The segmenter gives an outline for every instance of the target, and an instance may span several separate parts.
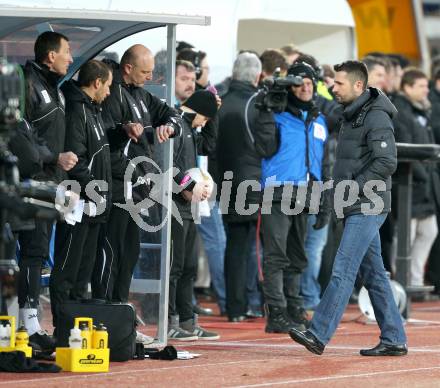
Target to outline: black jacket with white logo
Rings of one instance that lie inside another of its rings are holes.
[[[173,127],[177,136],[181,135],[181,118],[178,112],[142,88],[126,84],[123,79],[118,64],[112,61],[105,61],[113,70],[113,82],[110,89],[110,96],[103,102],[103,119],[110,143],[113,179],[113,202],[124,202],[124,176],[127,164],[127,159],[130,160],[138,156],[145,156],[153,160],[155,159],[153,152],[154,136],[154,128],[161,125],[167,124]],[[137,143],[130,140],[121,126],[130,122],[143,124],[144,131]],[[139,186],[132,194],[135,201],[141,200],[147,196],[149,191],[148,185],[144,184]],[[137,172],[142,175],[152,172],[157,173],[151,163],[143,162],[137,165]],[[136,181],[136,178],[132,177],[131,182]]]
[[[56,73],[50,71],[46,65],[36,63],[32,61],[28,61],[24,67],[24,71],[26,84],[25,118],[34,129],[39,139],[39,143],[47,146],[51,153],[50,157],[46,157],[42,172],[38,173],[34,178],[40,180],[52,180],[58,182],[62,180],[65,175],[62,169],[57,166],[58,154],[64,151],[65,131],[65,102],[63,94],[58,87],[58,83],[60,78]]]
[[[66,96],[66,132],[65,151],[73,151],[78,157],[78,162],[68,173],[69,179],[76,180],[81,186],[81,196],[86,202],[93,201],[96,205],[96,199],[91,198],[86,194],[85,189],[88,184],[95,180],[102,180],[108,183],[108,190],[100,190],[97,186],[93,190],[105,200],[100,200],[101,206],[105,203],[105,211],[101,215],[94,217],[86,217],[85,220],[91,222],[105,222],[111,205],[111,186],[112,176],[111,172],[110,151],[108,140],[101,117],[101,107],[92,101],[90,97],[83,92],[73,81],[63,84],[63,90]]]

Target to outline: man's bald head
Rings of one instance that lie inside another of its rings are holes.
[[[143,86],[145,82],[152,79],[152,74],[154,67],[154,57],[152,52],[146,47],[140,44],[136,44],[127,49],[122,58],[120,64],[121,69],[124,80],[127,84],[135,85],[141,87]]]
[[[120,62],[121,66],[123,66],[127,64],[129,64],[134,65],[139,63],[137,62],[144,60],[149,57],[153,59],[153,55],[150,49],[140,44],[135,44],[126,50],[122,57],[121,61]]]

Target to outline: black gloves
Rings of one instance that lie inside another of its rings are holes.
[[[320,212],[316,217],[316,221],[313,227],[316,230],[322,229],[324,227],[329,223],[330,215],[328,212]]]

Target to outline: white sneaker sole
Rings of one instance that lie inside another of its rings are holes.
[[[216,340],[220,339],[220,335],[216,335],[218,336],[206,337],[198,337],[199,340],[205,341]]]
[[[199,337],[197,336],[190,336],[192,337],[178,338],[172,338],[168,337],[168,341],[177,341],[184,342],[195,341],[199,339]]]

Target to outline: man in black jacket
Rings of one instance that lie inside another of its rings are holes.
[[[152,145],[156,134],[160,143],[172,136],[180,136],[181,130],[180,124],[181,118],[177,111],[143,89],[144,83],[151,79],[154,66],[154,58],[150,50],[142,45],[134,45],[125,52],[119,65],[114,62],[109,63],[113,69],[113,83],[110,90],[111,94],[103,105],[103,118],[109,141],[111,154],[112,176],[111,194],[113,203],[103,238],[104,242],[103,252],[98,252],[92,283],[92,293],[94,297],[123,302],[127,301],[132,275],[140,253],[140,234],[138,225],[127,210],[117,206],[131,199],[138,201],[143,200],[149,193],[148,182],[142,178],[148,172],[157,173],[150,163],[145,162],[138,164],[136,171],[141,175],[140,180],[125,181],[124,175],[129,162],[133,157],[142,156],[154,160]],[[104,260],[111,256],[114,260]],[[135,183],[140,183],[135,189]]]
[[[112,74],[107,64],[94,60],[86,63],[80,70],[77,83],[71,81],[63,85],[63,90],[66,96],[66,136],[65,149],[74,153],[78,156],[78,163],[68,173],[68,178],[77,182],[79,187],[72,187],[84,202],[84,213],[80,222],[70,222],[58,223],[55,236],[55,245],[54,266],[50,281],[50,290],[53,325],[57,328],[58,308],[61,303],[67,300],[80,300],[87,297],[87,287],[91,277],[94,266],[98,242],[98,238],[101,227],[107,220],[111,202],[108,191],[108,187],[111,183],[111,167],[109,146],[101,116],[101,109],[100,105],[110,93],[110,86],[112,82]]]
[[[236,322],[245,319],[248,308],[248,259],[252,251],[252,246],[255,242],[256,228],[260,198],[259,188],[255,188],[243,186],[242,182],[250,181],[259,182],[261,175],[261,159],[255,150],[253,137],[254,123],[256,118],[255,101],[258,83],[262,70],[262,66],[258,57],[254,54],[246,52],[239,55],[234,62],[232,79],[228,91],[224,97],[222,108],[219,113],[219,130],[217,154],[219,177],[223,178],[232,172],[232,186],[230,196],[221,199],[220,204],[226,231],[225,272],[226,294],[226,309],[229,321]],[[255,261],[253,277],[257,279],[256,257],[252,257]],[[225,186],[230,184],[229,179],[224,181]],[[258,304],[253,308],[262,308]]]
[[[315,312],[309,329],[303,332],[292,328],[289,333],[292,339],[305,347],[311,352],[320,355],[336,330],[351,294],[358,272],[368,290],[377,320],[381,330],[380,343],[372,349],[361,350],[361,356],[397,356],[407,354],[407,341],[399,311],[393,297],[389,281],[384,269],[381,255],[379,229],[391,207],[391,176],[397,165],[396,147],[394,139],[392,118],[396,112],[395,108],[384,94],[373,88],[367,88],[368,73],[364,64],[357,61],[348,61],[334,67],[336,72],[334,91],[337,99],[345,106],[337,150],[337,158],[333,173],[336,186],[334,200],[334,209],[338,216],[344,218],[344,231],[339,249],[335,259],[331,280]],[[347,199],[346,194],[347,184],[350,184]]]
[[[64,35],[54,32],[45,32],[38,37],[34,46],[35,60],[27,62],[24,69],[26,84],[25,118],[39,138],[37,143],[47,147],[49,153],[45,153],[42,170],[32,177],[38,180],[59,182],[63,179],[64,171],[69,171],[77,163],[77,156],[71,152],[64,152],[65,124],[65,106],[64,97],[58,86],[59,81],[67,72],[69,66],[72,62],[68,40]],[[45,221],[35,221],[35,230],[19,232],[20,256],[19,264],[20,270],[18,296],[20,311],[20,319],[24,324],[30,336],[30,344],[36,349],[49,353],[54,350],[54,342],[46,333],[42,331],[37,318],[37,308],[39,300],[42,262],[49,256],[49,244],[53,223]]]
[[[436,188],[434,187],[435,181],[435,166],[430,163],[425,163],[416,161],[412,163],[413,173],[413,188],[411,218],[411,286],[423,286],[424,282],[425,265],[432,247],[438,233],[436,216],[435,193],[439,191],[438,182]],[[428,78],[423,71],[413,68],[408,68],[403,75],[401,83],[401,92],[394,97],[393,101],[398,111],[394,121],[397,141],[412,144],[429,144],[435,143],[434,134],[431,127],[430,106],[428,99]]]
[[[187,172],[197,166],[197,155],[206,155],[212,152],[215,146],[216,134],[214,128],[205,124],[217,114],[217,102],[215,97],[211,92],[204,90],[197,91],[184,102],[181,108],[183,112],[183,135],[174,142],[174,165],[179,171],[174,178],[176,184],[182,187],[180,193],[173,195],[181,220],[173,216],[171,227],[172,249],[172,262],[170,270],[169,291],[169,316],[168,339],[173,340],[186,341],[199,339],[206,340],[214,340],[219,338],[218,334],[207,331],[199,326],[197,320],[197,314],[194,313],[192,299],[194,282],[197,275],[196,235],[197,231],[194,220],[198,218],[194,213],[197,209],[197,203],[207,199],[209,192],[208,185],[205,179],[197,181]],[[201,132],[196,130],[201,126]]]
[[[435,141],[436,144],[440,144],[440,70],[436,69],[432,75],[432,82],[431,89],[429,93],[429,99],[432,106],[431,111],[431,123]],[[435,292],[440,295],[440,263],[438,259],[440,252],[440,236],[438,235],[431,249],[426,272],[426,277],[429,282],[435,286]],[[436,209],[437,229],[440,229],[440,202],[436,200]],[[440,167],[437,163],[433,174],[436,179],[434,185],[438,185],[438,178],[440,181]]]

